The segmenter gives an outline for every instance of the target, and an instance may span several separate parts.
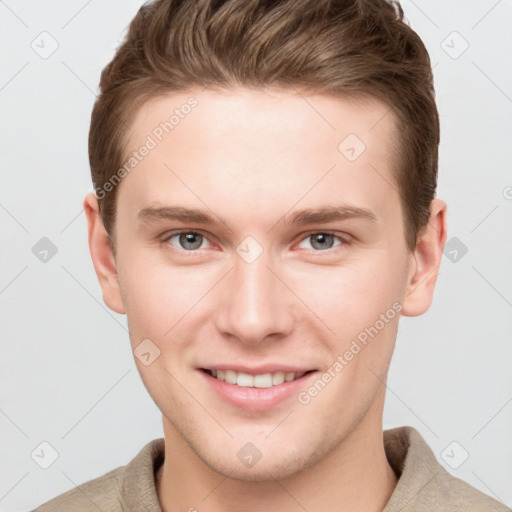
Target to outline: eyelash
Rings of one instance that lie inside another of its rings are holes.
[[[311,236],[320,234],[325,235],[331,235],[338,239],[340,243],[332,247],[325,250],[320,250],[312,249],[308,252],[317,254],[322,253],[330,253],[337,247],[348,245],[348,240],[332,231],[312,231],[307,233],[298,241],[301,242],[311,237]],[[179,230],[168,233],[162,238],[162,242],[170,244],[170,239],[183,234],[194,234],[201,235],[204,239],[208,240],[208,237],[200,231],[188,230]],[[196,249],[188,250],[172,246],[172,247],[180,252],[191,255],[201,252],[204,249]]]

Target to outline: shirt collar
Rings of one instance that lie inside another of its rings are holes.
[[[417,430],[409,426],[404,426],[383,431],[383,436],[385,452],[389,463],[397,475],[398,483],[383,511],[389,512],[403,508],[413,501],[435,478],[439,474],[447,471],[437,461],[432,451]],[[165,450],[164,438],[158,438],[151,441],[144,446],[136,456],[125,466],[122,493],[124,503],[128,510],[143,510],[149,512],[162,512],[156,490],[156,472],[164,460]]]

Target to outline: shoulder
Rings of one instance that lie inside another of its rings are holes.
[[[88,481],[70,490],[59,495],[36,508],[34,512],[71,512],[75,511],[88,512],[96,512],[100,510],[107,512],[120,512],[123,510],[121,492],[124,470],[125,466],[120,466],[94,479]]]
[[[466,512],[512,512],[505,505],[475,488],[466,482],[450,474],[439,462],[431,449],[418,431],[409,425],[384,431],[384,442],[386,454],[389,462],[399,477],[397,485],[390,499],[383,512],[394,512],[399,510],[403,512],[429,512],[433,510],[437,512],[453,512],[462,510]]]
[[[443,472],[438,473],[434,478],[431,486],[425,488],[425,492],[422,498],[425,504],[432,503],[438,512],[447,512],[463,510],[469,512],[511,512],[511,510],[500,502],[475,488],[468,483],[450,474],[443,468]]]
[[[159,438],[148,442],[127,465],[118,467],[98,477],[81,484],[70,490],[59,495],[36,508],[33,512],[99,512],[122,512],[126,510],[143,510],[160,512],[154,477],[155,472],[163,461],[164,453],[164,438]]]

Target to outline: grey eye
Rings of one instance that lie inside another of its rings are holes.
[[[198,249],[202,245],[203,239],[203,235],[197,233],[191,232],[186,233],[181,233],[175,236],[179,236],[179,243],[182,248],[188,250],[193,250]]]
[[[331,234],[327,233],[315,233],[309,237],[312,247],[317,250],[328,249],[332,248],[334,246],[334,242],[335,236]]]

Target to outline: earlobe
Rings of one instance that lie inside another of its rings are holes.
[[[97,277],[102,290],[103,299],[106,305],[112,310],[121,314],[125,313],[124,305],[122,299],[115,259],[113,254],[108,235],[104,227],[99,211],[98,202],[94,193],[90,193],[85,197],[83,205],[86,216],[88,229],[88,241],[91,256]]]
[[[424,314],[429,308],[432,302],[436,282],[442,258],[442,253],[446,238],[446,203],[439,199],[434,199],[431,204],[429,222],[418,236],[414,252],[411,256],[414,260],[409,273],[401,314],[405,316],[418,316]]]

